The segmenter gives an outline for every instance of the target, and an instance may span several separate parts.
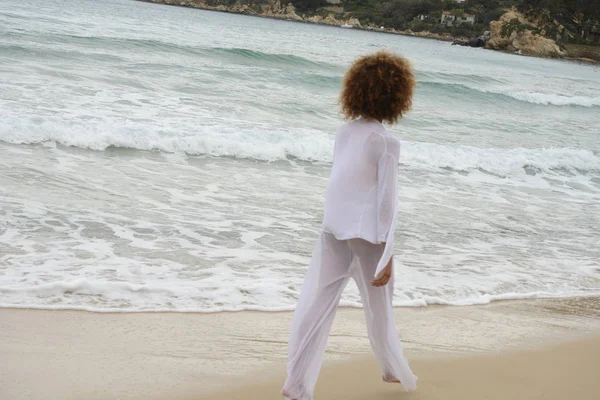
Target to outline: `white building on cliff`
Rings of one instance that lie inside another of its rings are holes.
[[[475,22],[475,16],[470,14],[456,14],[452,12],[448,11],[443,11],[441,17],[441,24],[447,26],[460,26],[464,24],[473,26]]]

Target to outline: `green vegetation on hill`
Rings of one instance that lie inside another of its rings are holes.
[[[600,43],[600,0],[467,0],[461,3],[454,0],[341,0],[337,12],[338,16],[357,18],[364,25],[383,26],[400,30],[425,31],[436,33],[448,33],[454,36],[470,36],[477,35],[488,29],[490,22],[498,19],[508,8],[515,7],[533,21],[537,27],[521,26],[515,22],[512,26],[507,26],[505,31],[533,28],[534,33],[539,33],[560,42],[594,44]],[[327,0],[282,0],[286,4],[290,1],[300,13],[307,14],[325,15],[332,12]],[[440,23],[443,11],[449,11],[458,16],[473,15],[476,22],[449,25]]]
[[[438,33],[450,33],[456,36],[468,36],[474,34],[478,34],[487,29],[489,22],[497,19],[504,13],[506,9],[516,5],[519,0],[468,0],[462,3],[458,3],[453,0],[341,0],[340,5],[345,13],[360,20],[363,25],[371,24],[401,30],[411,30],[416,32],[427,31]],[[452,26],[443,25],[439,22],[443,11],[449,11],[458,16],[469,14],[475,17],[475,24],[466,23]],[[324,7],[325,0],[291,0],[292,4],[301,12],[317,11],[317,8]]]
[[[518,9],[539,26],[544,32],[545,36],[552,38],[558,42],[586,44],[600,44],[600,0],[520,0],[518,4]]]
[[[358,18],[364,20],[398,29],[410,29],[418,25],[438,26],[442,11],[450,11],[458,15],[471,14],[475,16],[477,25],[484,25],[497,18],[504,13],[504,9],[515,4],[517,0],[469,0],[459,4],[452,0],[393,0],[389,1],[375,0],[343,0],[344,9]],[[419,16],[425,19],[416,21]]]

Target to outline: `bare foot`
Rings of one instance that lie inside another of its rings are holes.
[[[387,383],[401,383],[401,381],[396,378],[392,377],[391,379],[386,378],[385,374],[382,378],[383,381]]]
[[[286,399],[295,400],[297,400],[292,398],[291,397],[287,392],[282,390],[281,393]]]

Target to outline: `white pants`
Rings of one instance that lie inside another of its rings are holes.
[[[313,252],[312,258],[293,318],[288,351],[287,379],[281,392],[286,399],[311,400],[321,366],[329,334],[341,295],[350,277],[354,278],[359,289],[364,307],[370,343],[383,371],[383,379],[387,381],[399,380],[409,390],[415,389],[417,377],[413,374],[403,353],[394,323],[392,300],[394,282],[392,277],[386,286],[376,288],[371,285],[377,265],[383,251],[381,245],[373,244],[361,239],[339,241],[331,234],[323,232]]]

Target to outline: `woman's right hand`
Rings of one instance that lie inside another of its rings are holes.
[[[372,285],[376,287],[379,287],[384,286],[387,284],[391,277],[393,272],[393,257],[391,257],[387,265],[382,271],[380,275],[374,280],[372,281]]]

